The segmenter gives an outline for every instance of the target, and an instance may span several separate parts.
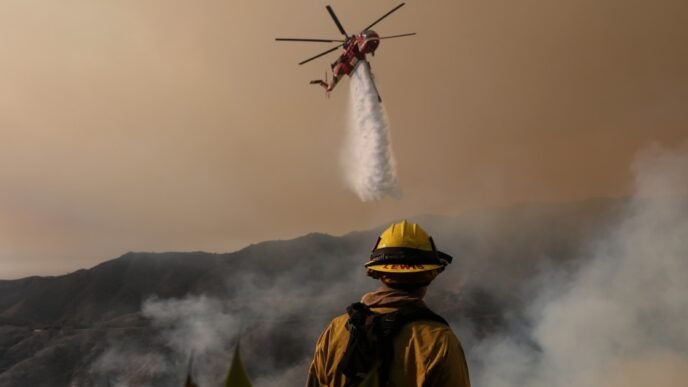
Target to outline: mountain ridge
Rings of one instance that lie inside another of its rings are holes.
[[[117,258],[60,276],[36,277],[0,281],[0,386],[33,385],[106,386],[113,377],[129,381],[123,383],[160,386],[176,383],[181,369],[170,369],[159,375],[144,367],[135,372],[126,369],[102,370],[104,358],[124,348],[139,348],[137,357],[152,351],[172,365],[185,361],[171,346],[168,329],[178,332],[185,315],[167,321],[158,314],[184,312],[175,309],[196,305],[215,307],[211,312],[201,308],[198,323],[207,324],[216,319],[227,319],[228,328],[236,315],[252,322],[241,345],[246,351],[245,361],[252,375],[273,375],[282,373],[308,358],[313,341],[328,318],[342,313],[343,307],[373,287],[375,282],[367,278],[362,266],[381,226],[367,231],[355,231],[339,236],[320,233],[309,233],[293,239],[260,242],[229,253],[183,252],[129,252]],[[410,218],[421,223],[433,236],[440,249],[454,255],[456,261],[432,285],[426,301],[455,325],[468,347],[504,328],[504,319],[521,317],[525,303],[536,290],[530,284],[540,271],[552,267],[569,272],[585,258],[586,244],[616,221],[625,207],[625,200],[601,199],[574,203],[521,206],[467,214],[463,217],[423,216]],[[221,355],[233,336],[229,332],[213,331],[222,338]],[[293,359],[278,356],[287,347]],[[205,370],[212,374],[226,371],[218,368]],[[305,322],[302,316],[315,316]]]

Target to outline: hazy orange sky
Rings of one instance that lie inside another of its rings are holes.
[[[296,63],[327,48],[330,44],[274,42],[276,36],[339,38],[324,6],[330,2],[348,31],[357,31],[399,3],[385,0],[195,1],[157,0],[5,0],[0,7],[0,278],[66,273],[132,251],[206,250],[224,252],[266,239],[289,238],[311,231],[343,233],[422,213],[459,214],[465,210],[524,202],[559,201],[626,194],[631,184],[630,166],[637,151],[656,143],[672,148],[688,138],[688,4],[685,0],[477,1],[408,1],[406,6],[374,29],[382,34],[417,32],[415,37],[383,41],[371,64],[392,125],[392,138],[403,195],[402,199],[362,204],[343,182],[340,161],[348,98],[348,79],[328,99],[307,81],[323,76],[335,54],[300,67]]]

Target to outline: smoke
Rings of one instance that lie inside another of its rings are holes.
[[[527,335],[506,334],[481,343],[473,352],[479,363],[476,384],[492,387],[531,386],[639,387],[644,386],[666,387],[684,384],[688,376],[688,255],[688,154],[654,148],[641,154],[634,165],[636,194],[628,206],[626,215],[610,232],[589,244],[588,253],[591,258],[567,283],[547,281],[547,275],[539,280],[547,284],[529,310],[532,328]]]
[[[164,335],[171,348],[180,353],[191,353],[221,352],[221,343],[229,342],[234,338],[240,327],[240,322],[223,303],[216,299],[201,296],[199,297],[190,297],[179,300],[168,300],[150,299],[143,304],[142,311],[143,316],[151,319]]]
[[[396,174],[396,167],[391,145],[389,123],[383,106],[379,101],[377,92],[368,63],[364,61],[360,63],[351,75],[350,105],[347,146],[343,156],[347,183],[362,201],[370,201],[379,200],[387,196],[400,199],[400,191]]]
[[[304,384],[317,335],[332,317],[342,313],[347,305],[376,284],[362,273],[360,256],[343,254],[339,259],[328,261],[315,261],[310,265],[267,265],[245,266],[228,274],[224,289],[213,295],[193,295],[172,299],[149,298],[141,305],[141,314],[152,325],[147,338],[119,340],[111,343],[106,351],[94,362],[91,373],[96,375],[96,381],[78,385],[115,386],[139,385],[149,387],[158,387],[183,384],[190,354],[194,355],[193,378],[202,387],[223,385],[236,345],[240,345],[242,357],[254,386],[259,387],[297,386]],[[268,253],[262,250],[254,253],[259,256]]]
[[[174,380],[169,379],[169,374],[174,373],[175,369],[169,358],[158,353],[146,353],[145,348],[137,348],[132,345],[123,345],[119,342],[107,349],[94,363],[91,368],[91,372],[97,376],[96,382],[75,380],[70,383],[70,387],[93,385],[99,386],[118,387],[138,386],[143,387],[153,387],[157,385],[174,382]]]
[[[152,323],[152,334],[127,337],[111,343],[107,350],[94,362],[91,373],[96,376],[96,381],[88,381],[74,385],[116,386],[118,387],[133,386],[153,387],[171,385],[179,385],[184,378],[190,356],[194,358],[193,374],[196,381],[203,386],[221,385],[231,357],[231,351],[241,328],[241,322],[239,316],[229,303],[205,296],[189,296],[182,299],[165,299],[151,298],[142,303],[141,315]]]
[[[474,384],[487,387],[678,386],[688,375],[688,248],[688,152],[674,152],[654,148],[642,153],[632,167],[636,177],[634,197],[627,201],[618,201],[611,217],[604,213],[605,202],[560,207],[550,213],[523,208],[487,217],[483,214],[457,221],[423,220],[442,248],[458,259],[431,287],[427,301],[430,306],[452,322],[465,347]],[[201,386],[221,386],[235,345],[240,338],[243,358],[256,387],[302,386],[317,336],[332,317],[342,313],[345,306],[376,286],[361,270],[362,252],[368,250],[374,231],[337,238],[314,234],[297,242],[273,242],[256,246],[227,259],[226,284],[209,295],[191,295],[178,299],[147,299],[140,309],[153,328],[145,331],[150,337],[126,335],[124,341],[113,343],[92,368],[102,381],[79,384],[99,386],[117,385],[168,386],[183,380],[190,352],[195,354],[194,374]]]

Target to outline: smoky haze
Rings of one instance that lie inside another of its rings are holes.
[[[682,152],[655,148],[644,152],[634,164],[635,182],[635,195],[628,207],[626,215],[615,228],[601,238],[592,240],[588,247],[591,261],[574,273],[569,281],[558,282],[559,277],[548,274],[542,277],[544,285],[529,310],[532,328],[528,333],[529,342],[506,336],[495,337],[479,345],[475,352],[482,365],[482,371],[477,374],[479,385],[499,387],[518,386],[649,386],[671,386],[682,383],[688,376],[688,329],[684,323],[688,315],[688,262],[685,258],[688,253],[688,244],[684,237],[688,231],[688,154],[685,146]]]
[[[339,170],[339,153],[346,138],[346,78],[329,100],[307,81],[321,77],[335,56],[298,66],[298,62],[324,49],[320,45],[277,43],[276,36],[312,36],[336,39],[339,35],[324,7],[326,2],[295,0],[287,2],[235,1],[126,0],[114,2],[76,0],[67,2],[29,0],[0,3],[0,85],[0,278],[65,273],[131,251],[231,251],[256,241],[294,237],[315,230],[335,234],[374,227],[390,220],[425,213],[451,214],[524,202],[557,202],[629,194],[632,183],[629,166],[635,152],[654,142],[670,146],[685,138],[688,131],[688,26],[685,0],[528,1],[412,1],[374,28],[382,35],[417,31],[417,36],[383,41],[371,63],[392,124],[398,178],[404,189],[403,199],[364,204],[348,190]],[[331,1],[347,31],[357,31],[394,6],[396,2]]]
[[[615,203],[610,213],[609,201],[561,208],[545,217],[546,207],[516,208],[471,216],[460,221],[429,217],[418,219],[430,227],[440,247],[458,258],[430,288],[427,303],[448,318],[466,347],[473,384],[490,387],[537,386],[571,387],[576,386],[676,386],[688,377],[688,332],[684,322],[688,316],[688,273],[686,233],[688,229],[688,146],[675,149],[653,147],[640,154],[633,165],[634,195],[628,200]],[[159,339],[170,352],[153,353],[148,346],[114,343],[96,363],[93,373],[111,381],[120,374],[125,386],[137,375],[129,367],[115,368],[126,361],[151,365],[141,375],[159,374],[181,378],[186,359],[193,350],[197,360],[196,376],[205,385],[220,385],[238,338],[256,386],[302,386],[315,340],[329,319],[342,311],[344,306],[375,286],[361,271],[362,252],[370,242],[374,233],[348,234],[346,248],[332,249],[328,238],[316,235],[305,237],[309,251],[303,254],[319,257],[321,251],[336,255],[325,260],[315,259],[308,265],[293,265],[264,259],[279,245],[267,245],[250,253],[256,262],[226,283],[227,294],[220,298],[192,295],[178,299],[147,299],[141,311],[161,332]],[[175,378],[164,379],[150,386],[165,385]],[[298,250],[284,251],[285,257],[298,254]],[[597,217],[607,220],[590,222]]]

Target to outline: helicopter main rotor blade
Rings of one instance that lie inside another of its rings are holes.
[[[410,36],[416,35],[416,33],[408,33],[404,34],[394,35],[391,36],[379,37],[379,39],[385,39],[396,38]]]
[[[370,25],[361,31],[364,32],[368,30],[381,21],[387,17],[400,8],[406,4],[404,3],[402,3],[397,6],[378,19]]]
[[[334,21],[338,28],[341,33],[347,38],[349,37],[340,22],[330,5],[327,5],[326,7],[330,15]]]
[[[283,41],[304,42],[325,42],[329,43],[338,42],[344,42],[344,40],[338,39],[325,39],[305,38],[277,38],[274,40],[279,41]]]
[[[320,57],[330,53],[342,47],[342,45],[341,44],[336,46],[317,55],[307,59],[299,63],[299,65],[302,65]]]

